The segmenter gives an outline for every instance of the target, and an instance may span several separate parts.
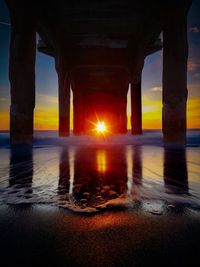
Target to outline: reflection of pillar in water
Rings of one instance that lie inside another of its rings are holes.
[[[133,159],[132,161],[133,157],[133,150],[131,145],[130,145],[126,147],[126,157],[127,173],[127,179],[128,177],[127,184],[127,193],[130,194],[132,189],[133,183]]]
[[[137,146],[127,146],[126,153],[127,168],[128,182],[128,187],[130,192],[133,185],[141,185],[142,183],[142,161],[141,152],[142,154],[141,148],[140,146],[136,147]]]
[[[100,203],[104,202],[110,199],[116,198],[126,191],[127,175],[125,156],[125,152],[121,149],[115,148],[81,148],[77,151],[75,161],[74,181],[73,194],[74,199],[79,202],[87,203],[87,205],[96,205]]]
[[[95,153],[96,149],[95,148],[83,147],[84,148],[79,148],[76,152],[76,153],[74,161],[74,182],[72,192],[73,196],[76,200],[87,199],[96,194],[98,190],[99,186],[101,182],[97,174]]]
[[[61,195],[69,192],[69,188],[70,182],[69,183],[70,175],[70,171],[69,164],[70,166],[69,157],[69,153],[68,149],[63,149],[63,150],[60,157],[59,170],[59,178],[58,193],[61,194]]]
[[[133,155],[133,180],[134,184],[139,185],[143,184],[142,183],[142,157],[141,153],[142,155],[141,147],[139,146],[135,147],[134,146]]]
[[[74,147],[70,147],[69,150],[69,167],[70,183],[69,192],[71,195],[72,191],[73,185],[74,184],[74,180],[75,166],[74,167],[75,161],[76,151]]]
[[[141,147],[137,147],[133,146],[129,145],[131,146],[127,146],[126,154],[127,164],[127,170],[128,180],[127,185],[128,189],[127,193],[131,199],[133,198],[134,200],[134,204],[137,204],[137,208],[140,209],[141,207],[141,202],[135,200],[140,200],[140,192],[139,187],[142,183],[142,166],[141,151]]]
[[[10,186],[14,186],[18,188],[25,188],[30,189],[25,193],[30,193],[32,192],[31,187],[32,186],[33,168],[32,148],[29,146],[24,146],[11,148],[10,165],[9,184]]]
[[[105,186],[109,186],[110,190],[113,194],[113,196],[116,195],[118,196],[126,192],[127,188],[127,169],[126,156],[126,152],[124,148],[118,147],[112,147],[104,150],[105,156],[105,163],[104,161],[104,157],[102,157],[102,152],[101,150],[97,150],[97,159],[99,156],[102,160],[100,167],[101,166],[102,170],[104,170],[104,174],[103,185]]]
[[[185,149],[173,150],[175,149],[165,149],[164,154],[164,179],[165,187],[170,189],[176,191],[184,193],[188,191],[188,177],[187,168],[186,157],[186,153]]]

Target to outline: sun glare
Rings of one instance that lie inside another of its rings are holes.
[[[106,130],[106,126],[104,121],[98,121],[96,125],[96,128],[97,132],[102,133],[104,133]]]

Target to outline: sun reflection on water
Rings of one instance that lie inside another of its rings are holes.
[[[97,150],[96,154],[97,162],[97,167],[98,173],[103,174],[106,172],[107,167],[106,154],[105,150]]]

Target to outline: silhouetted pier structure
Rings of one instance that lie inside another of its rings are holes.
[[[33,122],[35,102],[35,64],[36,42],[36,31],[41,38],[38,46],[38,50],[55,58],[55,67],[58,74],[59,88],[59,136],[69,136],[70,108],[70,87],[73,91],[74,127],[74,134],[88,133],[91,128],[91,121],[96,122],[97,116],[111,125],[113,133],[127,133],[127,122],[126,111],[128,87],[131,83],[131,121],[133,134],[142,134],[141,89],[141,76],[145,57],[163,48],[163,131],[165,143],[184,144],[186,139],[187,70],[188,45],[187,40],[187,13],[192,0],[157,1],[103,0],[68,1],[60,0],[47,2],[43,1],[6,0],[10,11],[11,23],[10,64],[11,103],[10,114],[10,128],[11,140],[12,144],[32,142],[33,132]],[[163,36],[163,45],[159,37],[161,32]]]

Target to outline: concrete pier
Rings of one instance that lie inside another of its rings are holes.
[[[131,83],[131,125],[132,129],[131,130],[132,134],[136,135],[138,134],[142,134],[142,107],[141,90],[141,82],[140,82],[136,84]]]
[[[58,93],[59,113],[59,136],[64,137],[64,136],[68,136],[70,131],[70,82],[69,73],[66,66],[65,62],[63,62],[65,58],[61,58],[63,57],[59,53],[56,59],[56,67],[58,78]]]
[[[175,144],[178,145],[184,145],[186,142],[186,117],[187,91],[187,63],[188,53],[187,30],[187,12],[190,5],[191,1],[185,1],[185,6],[175,4],[172,12],[170,6],[165,12],[163,30],[163,127],[164,143],[167,145]]]
[[[185,145],[186,139],[187,66],[188,47],[187,38],[187,13],[191,4],[190,0],[181,1],[177,0],[171,2],[165,1],[161,4],[142,0],[138,2],[123,1],[120,5],[117,0],[97,1],[81,1],[78,6],[70,2],[60,2],[52,1],[47,6],[45,2],[18,0],[7,0],[11,19],[10,70],[11,98],[10,127],[11,143],[31,143],[33,135],[33,113],[35,105],[35,36],[37,32],[41,38],[37,47],[39,51],[55,58],[55,65],[58,76],[59,106],[59,136],[69,136],[70,108],[70,87],[73,92],[74,134],[85,134],[92,133],[95,124],[99,120],[105,121],[111,133],[127,133],[127,122],[126,111],[128,84],[131,84],[131,103],[132,111],[131,118],[132,134],[142,134],[141,73],[147,56],[163,48],[163,128],[164,144],[169,145]],[[160,37],[163,32],[163,43]]]
[[[10,53],[9,68],[10,90],[11,95],[10,118],[10,128],[11,144],[31,143],[33,135],[33,115],[35,104],[35,62],[36,40],[36,35],[35,18],[32,10],[28,13],[29,7],[25,1],[19,1],[19,6],[14,6],[12,1],[8,1],[9,8],[10,12],[11,24]]]

